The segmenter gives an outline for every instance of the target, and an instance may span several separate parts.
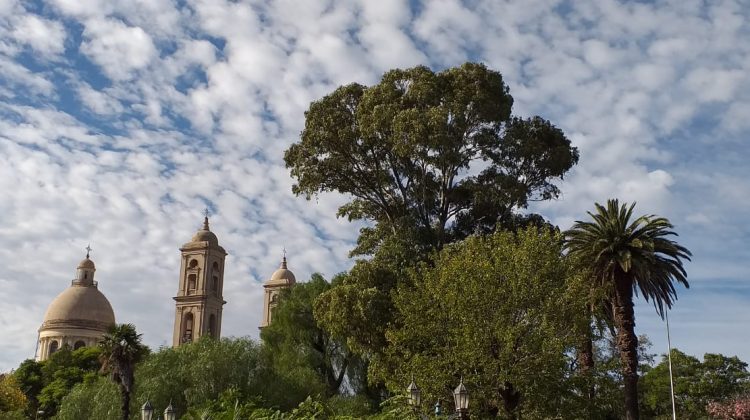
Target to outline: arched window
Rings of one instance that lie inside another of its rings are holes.
[[[216,336],[216,318],[214,314],[210,314],[209,318],[208,335],[215,338]]]
[[[219,282],[218,276],[214,275],[212,279],[212,291],[216,294],[218,294]]]
[[[192,342],[193,336],[193,313],[187,313],[184,318],[183,329],[183,334],[182,341],[183,343]]]
[[[188,277],[188,290],[195,290],[196,288],[196,275],[194,274],[190,274]]]
[[[77,350],[83,347],[85,347],[85,342],[81,340],[79,340],[75,342],[74,346],[74,350]]]
[[[54,340],[50,343],[49,350],[49,354],[51,355],[56,352],[59,348],[59,344],[58,341]]]
[[[219,266],[218,262],[214,262],[212,266],[212,269],[214,273],[218,273],[219,271]]]

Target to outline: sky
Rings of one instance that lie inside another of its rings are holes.
[[[90,242],[100,289],[112,303],[118,322],[134,323],[152,349],[171,344],[181,247],[201,225],[203,208],[211,212],[211,227],[227,250],[222,335],[257,337],[262,310],[262,284],[278,266],[284,247],[298,281],[318,271],[328,278],[354,264],[348,256],[361,226],[334,217],[346,197],[328,193],[309,201],[291,194],[292,179],[282,161],[283,151],[299,138],[308,104],[346,83],[375,84],[388,69],[425,65],[437,71],[474,60],[502,73],[515,100],[514,115],[540,115],[562,129],[581,153],[580,161],[560,185],[561,197],[531,207],[564,229],[609,197],[637,203],[636,213],[653,213],[669,218],[680,236],[676,239],[694,253],[687,266],[690,289],[678,288],[678,301],[669,315],[673,345],[690,354],[723,353],[750,361],[750,282],[750,193],[747,139],[750,132],[750,4],[746,1],[654,1],[578,0],[468,1],[450,0],[398,1],[51,0],[47,2],[0,0],[0,249],[0,373],[34,356],[38,330],[50,301],[67,287]],[[654,353],[666,352],[666,329],[652,307],[640,298],[636,308],[636,333],[649,335]]]

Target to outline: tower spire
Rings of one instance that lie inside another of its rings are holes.
[[[208,208],[205,208],[204,211],[204,217],[203,230],[210,230],[209,227],[209,216],[210,214]]]
[[[287,252],[285,246],[282,251],[283,255],[282,260],[280,267],[280,268],[285,269],[287,269],[287,260],[286,256]]]

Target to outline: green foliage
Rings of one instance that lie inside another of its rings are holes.
[[[57,414],[54,419],[59,420],[111,419],[114,419],[121,415],[121,405],[119,389],[117,385],[111,381],[100,376],[76,385],[62,400]],[[137,409],[132,412],[139,418],[140,415]]]
[[[138,383],[134,399],[141,405],[148,399],[154,407],[166,407],[171,401],[178,415],[183,415],[190,408],[200,408],[212,401],[218,400],[230,390],[241,401],[248,401],[252,396],[269,397],[268,393],[275,394],[284,384],[269,375],[260,354],[258,345],[248,339],[227,339],[216,340],[204,336],[197,342],[183,345],[177,348],[163,348],[148,357],[137,369],[136,376]]]
[[[593,271],[592,279],[598,287],[615,292],[613,288],[619,274],[624,274],[633,288],[637,287],[646,300],[652,300],[657,312],[663,316],[665,307],[670,309],[676,297],[675,281],[688,287],[686,272],[682,264],[684,260],[690,260],[691,252],[668,237],[676,235],[671,224],[666,218],[649,215],[640,216],[631,222],[635,202],[629,206],[625,203],[620,205],[618,199],[609,199],[606,207],[596,203],[596,214],[588,212],[593,221],[589,222],[577,221],[571,229],[566,232],[566,246],[571,254]]]
[[[736,357],[727,357],[720,354],[705,354],[702,362],[673,348],[671,353],[677,414],[679,418],[699,419],[709,417],[706,409],[709,402],[723,402],[750,390],[750,374],[747,369],[747,364]],[[672,410],[671,406],[669,374],[667,356],[663,355],[661,363],[646,372],[641,381],[642,409],[644,416],[655,419],[671,417]]]
[[[25,411],[26,417],[33,417],[38,409],[38,397],[45,383],[42,370],[43,364],[31,359],[27,359],[21,363],[19,367],[12,373],[18,384],[19,388],[24,394],[28,403]]]
[[[99,359],[100,351],[97,347],[84,347],[74,351],[68,346],[64,346],[43,362],[37,362],[30,359],[22,362],[13,375],[28,402],[25,412],[26,417],[37,417],[37,411],[44,411],[38,418],[48,418],[54,416],[62,400],[76,384],[95,378],[100,367]]]
[[[17,380],[13,375],[4,374],[0,374],[0,417],[5,418],[23,418],[23,413],[28,404],[26,396],[20,387],[20,385]]]
[[[280,303],[274,310],[273,322],[260,332],[264,347],[277,373],[291,381],[300,380],[299,387],[306,390],[309,395],[323,394],[330,396],[341,393],[343,389],[343,382],[347,374],[353,378],[362,375],[355,371],[361,364],[342,339],[337,338],[321,328],[313,315],[313,304],[316,298],[331,287],[320,274],[314,274],[309,282],[297,284],[292,288],[284,292],[280,299]]]
[[[501,232],[488,236],[475,236],[447,247],[435,257],[434,268],[424,263],[411,273],[413,286],[399,287],[394,302],[401,318],[386,334],[390,344],[386,351],[386,357],[375,364],[372,371],[394,390],[404,389],[412,373],[423,392],[423,401],[452,401],[451,392],[463,374],[466,386],[471,389],[473,412],[484,416],[505,412],[522,413],[529,418],[562,415],[573,396],[568,378],[569,361],[566,354],[574,342],[575,336],[569,326],[580,314],[577,310],[577,297],[566,285],[570,271],[561,254],[562,237],[545,230],[530,228],[517,233]]]
[[[429,251],[484,227],[494,228],[512,216],[511,209],[525,207],[530,200],[542,200],[556,197],[560,192],[553,182],[560,178],[578,161],[578,153],[561,131],[540,117],[525,119],[511,116],[512,99],[500,73],[479,64],[468,63],[436,73],[423,66],[392,70],[384,74],[379,84],[370,87],[354,84],[343,86],[310,105],[300,141],[286,151],[284,159],[297,183],[292,187],[295,193],[309,197],[329,190],[349,195],[353,199],[339,208],[339,216],[376,222],[375,228],[364,228],[357,252],[371,255],[391,234],[407,235],[414,244]],[[483,169],[472,171],[472,165],[480,162]]]

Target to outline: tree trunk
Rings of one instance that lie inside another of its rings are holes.
[[[582,338],[578,350],[577,358],[580,374],[586,379],[587,383],[585,391],[590,403],[595,397],[595,388],[592,380],[592,376],[594,368],[593,345],[590,328]]]
[[[594,366],[593,335],[592,328],[593,310],[591,305],[588,304],[586,316],[587,323],[581,332],[581,336],[577,350],[577,362],[580,375],[586,380],[585,392],[590,403],[592,403],[595,397],[595,388],[593,380]]]
[[[632,283],[628,279],[626,274],[618,270],[615,279],[615,298],[613,304],[613,314],[617,329],[617,345],[620,355],[622,372],[624,383],[624,397],[626,420],[639,420],[638,390],[638,357],[637,353],[638,341],[634,331],[635,321],[634,312]]]
[[[129,416],[130,392],[123,386],[120,387],[121,395],[121,404],[122,420],[129,420]]]

